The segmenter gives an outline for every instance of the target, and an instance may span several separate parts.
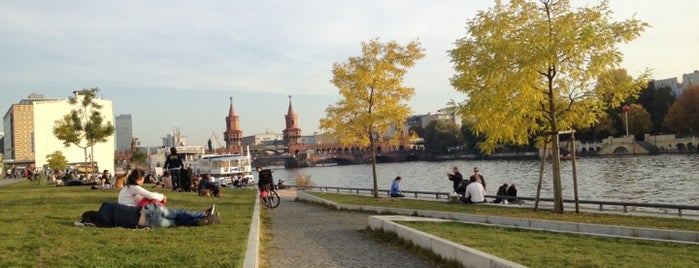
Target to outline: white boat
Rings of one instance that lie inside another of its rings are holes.
[[[199,167],[202,174],[207,173],[211,175],[214,179],[217,182],[222,186],[231,185],[235,179],[248,179],[248,184],[254,183],[254,178],[252,174],[252,168],[251,164],[252,162],[248,151],[247,155],[235,154],[214,154],[202,155],[199,161]]]

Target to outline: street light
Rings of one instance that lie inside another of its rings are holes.
[[[627,105],[624,105],[622,109],[625,115],[626,134],[627,138],[629,136],[628,119],[628,112],[630,109],[631,108]]]

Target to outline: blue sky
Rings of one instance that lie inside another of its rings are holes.
[[[492,5],[492,1],[452,0],[429,1],[409,0],[381,1],[309,1],[4,1],[0,2],[0,100],[0,111],[4,115],[9,106],[32,93],[58,98],[70,96],[74,89],[100,87],[102,97],[114,101],[114,114],[132,114],[135,135],[145,145],[160,145],[160,140],[177,125],[192,145],[204,145],[214,132],[222,136],[231,96],[245,136],[265,132],[281,133],[290,95],[304,136],[318,131],[318,120],[325,115],[325,109],[340,99],[337,90],[330,82],[332,64],[360,54],[360,43],[375,38],[385,41],[395,40],[403,44],[418,38],[427,54],[407,75],[405,84],[417,90],[409,104],[417,115],[434,112],[452,99],[461,101],[465,97],[450,86],[449,79],[454,74],[446,51],[453,48],[454,41],[465,36],[465,22]],[[617,19],[636,17],[653,25],[638,40],[619,47],[626,56],[622,66],[635,76],[648,67],[657,79],[676,77],[698,69],[699,19],[694,12],[699,9],[699,2],[686,0],[650,1],[614,0],[610,5]],[[572,1],[576,3],[592,3],[596,1]]]

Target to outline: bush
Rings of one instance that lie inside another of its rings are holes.
[[[296,175],[294,179],[295,179],[295,184],[298,189],[304,189],[304,188],[309,186],[313,186],[313,183],[310,175]]]

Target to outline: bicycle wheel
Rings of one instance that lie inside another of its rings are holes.
[[[279,206],[280,202],[280,198],[277,192],[275,191],[270,191],[268,197],[267,196],[268,201],[266,205],[270,208],[275,208]]]
[[[260,200],[263,205],[267,207],[271,207],[269,205],[270,202],[268,201],[269,199],[269,195],[268,195],[264,197],[260,197]]]

